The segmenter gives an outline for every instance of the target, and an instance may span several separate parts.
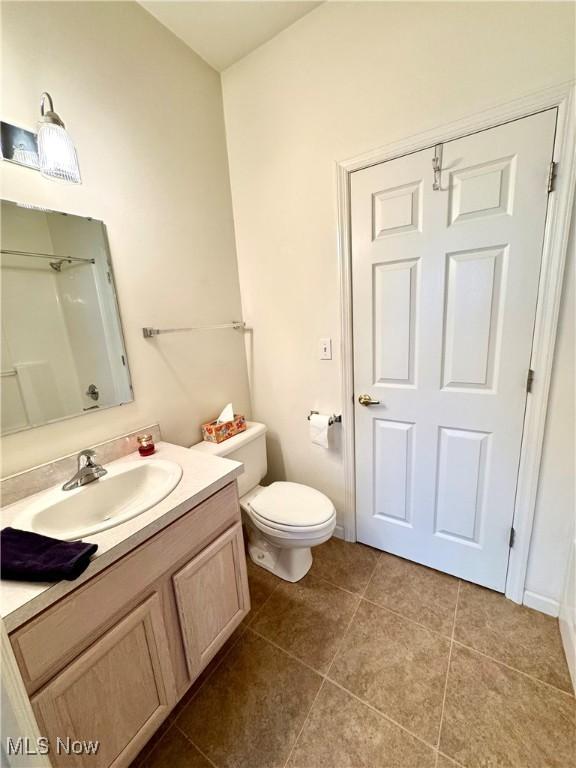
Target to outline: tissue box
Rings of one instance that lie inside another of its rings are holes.
[[[246,430],[246,420],[243,415],[235,414],[233,420],[225,422],[219,423],[216,420],[202,425],[202,432],[203,440],[209,442],[220,443]]]

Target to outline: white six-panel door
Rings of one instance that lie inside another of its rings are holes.
[[[556,125],[555,109],[443,144],[439,190],[433,190],[432,148],[352,173],[351,182],[354,352],[356,427],[357,540],[497,590],[504,591],[514,506],[547,203],[547,182]],[[380,403],[361,405],[357,400],[365,394]]]

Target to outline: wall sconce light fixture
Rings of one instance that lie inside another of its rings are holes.
[[[63,121],[54,110],[52,98],[48,93],[43,93],[41,98],[40,115],[37,134],[6,122],[0,122],[0,147],[1,157],[6,161],[41,171],[42,175],[49,179],[55,179],[70,183],[81,184],[81,178],[77,155],[73,142],[66,130]]]
[[[47,178],[54,178],[71,183],[77,184],[81,183],[80,171],[75,148],[71,138],[65,129],[65,125],[57,113],[55,113],[51,96],[45,92],[41,98],[41,116],[39,121],[37,138],[40,169],[43,176]]]

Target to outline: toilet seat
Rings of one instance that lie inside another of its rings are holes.
[[[272,529],[280,531],[289,531],[313,534],[331,524],[335,517],[335,509],[330,499],[320,492],[306,485],[291,482],[281,481],[272,483],[250,500],[248,505],[255,520]]]
[[[277,534],[282,538],[293,538],[297,536],[302,539],[311,538],[318,534],[321,534],[333,525],[336,517],[335,512],[332,518],[321,524],[313,526],[293,526],[285,524],[273,523],[261,517],[250,507],[248,512],[253,522],[263,531],[272,534]]]

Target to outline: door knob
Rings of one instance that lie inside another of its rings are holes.
[[[362,406],[376,405],[381,404],[379,400],[372,399],[371,395],[365,394],[364,394],[359,396],[358,401]]]

